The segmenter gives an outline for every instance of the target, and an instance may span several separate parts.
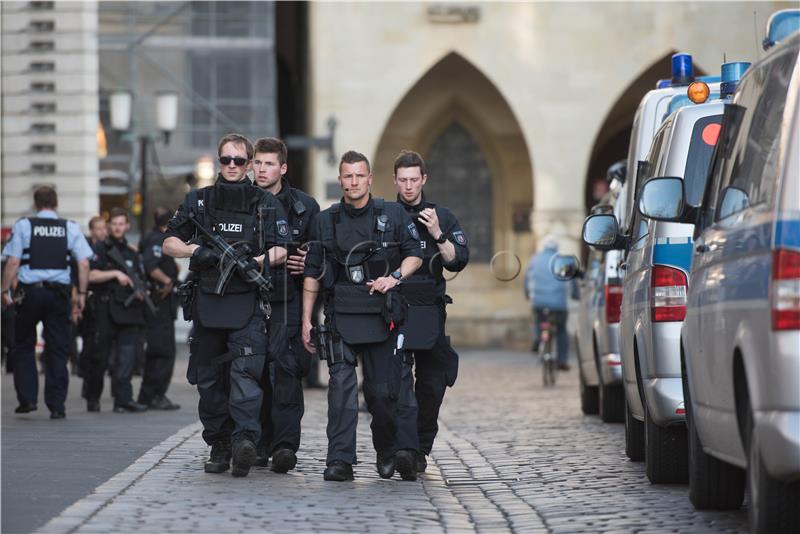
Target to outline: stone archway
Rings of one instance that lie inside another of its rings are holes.
[[[432,201],[448,207],[457,215],[470,240],[472,252],[470,266],[447,286],[457,304],[449,308],[448,331],[463,345],[527,346],[528,340],[528,310],[522,295],[522,275],[510,281],[499,280],[494,274],[489,260],[500,253],[493,266],[505,273],[524,267],[533,244],[533,234],[530,227],[530,213],[533,203],[533,170],[526,142],[514,113],[496,86],[474,65],[457,53],[450,53],[428,70],[400,100],[386,124],[374,157],[374,195],[392,199],[396,196],[391,178],[394,159],[401,149],[412,149],[421,153],[429,166],[426,193]]]
[[[654,62],[624,89],[608,113],[596,136],[587,169],[584,194],[586,212],[598,201],[593,193],[597,180],[604,181],[608,167],[614,163],[627,157],[633,120],[637,108],[643,96],[649,91],[655,88],[658,80],[669,77],[671,70],[671,57],[677,51],[673,50]],[[694,68],[696,76],[706,75],[695,63]]]

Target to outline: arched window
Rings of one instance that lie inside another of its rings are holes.
[[[493,253],[493,203],[492,180],[485,155],[470,133],[459,122],[453,122],[446,127],[438,138],[432,145],[426,158],[428,181],[425,187],[426,197],[433,202],[447,207],[453,211],[464,229],[470,242],[470,256],[472,261],[489,261]]]

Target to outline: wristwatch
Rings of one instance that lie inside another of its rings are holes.
[[[442,232],[439,238],[434,241],[438,244],[442,244],[446,242],[447,240],[446,234],[443,232]]]
[[[398,286],[401,282],[402,284],[403,278],[402,274],[398,269],[390,274],[390,276],[397,280],[398,284]]]

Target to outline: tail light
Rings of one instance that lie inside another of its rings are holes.
[[[787,330],[800,329],[800,252],[783,249],[773,250],[773,261],[770,300],[771,304],[772,326],[773,330]]]
[[[685,274],[678,269],[662,266],[655,266],[652,272],[651,289],[652,287],[651,316],[653,322],[675,322],[684,320],[686,313],[686,298],[687,280]]]
[[[615,284],[605,284],[605,312],[607,324],[620,323],[621,306],[622,300],[622,286]]]

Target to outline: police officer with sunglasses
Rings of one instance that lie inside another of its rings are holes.
[[[200,394],[199,415],[204,428],[202,437],[212,447],[210,457],[204,468],[207,473],[222,473],[232,467],[232,476],[245,477],[256,460],[256,448],[261,432],[260,412],[263,396],[260,382],[276,329],[270,327],[271,308],[265,280],[270,274],[270,268],[286,261],[286,249],[283,245],[290,237],[284,208],[273,195],[254,186],[246,176],[252,165],[253,144],[241,134],[228,134],[219,141],[218,150],[221,171],[215,184],[189,193],[168,224],[162,252],[176,258],[191,258],[189,268],[197,282],[189,309],[194,322],[190,346],[189,382],[196,385]]]

